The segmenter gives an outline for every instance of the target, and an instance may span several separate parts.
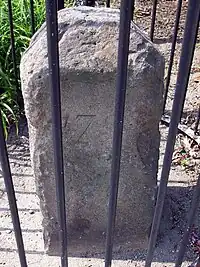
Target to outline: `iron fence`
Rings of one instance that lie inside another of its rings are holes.
[[[57,8],[56,1],[46,1],[46,19],[47,27],[48,49],[48,53],[50,81],[51,90],[52,112],[53,137],[54,151],[55,172],[57,196],[58,210],[60,230],[61,254],[61,266],[68,266],[67,247],[67,240],[66,217],[65,200],[64,171],[63,158],[62,135],[61,107],[60,84],[59,59],[58,43],[57,18],[57,9],[59,7],[63,8],[63,3],[59,3]]]
[[[200,1],[193,0],[189,0],[179,65],[171,118],[170,117],[169,131],[157,197],[153,222],[150,235],[145,267],[150,267],[153,260],[153,256],[166,194],[169,175],[177,132],[179,123],[182,115],[190,74],[199,27],[200,9]],[[107,234],[105,250],[105,267],[110,267],[112,262],[112,251],[114,239],[114,232],[117,203],[118,187],[120,175],[120,164],[123,132],[124,112],[126,92],[128,56],[129,50],[129,41],[131,20],[134,19],[134,0],[122,0],[120,10],[120,21],[119,38],[116,95],[115,103],[114,126],[112,151],[111,180],[109,200]],[[51,89],[53,137],[56,187],[57,191],[58,214],[60,229],[61,257],[61,267],[68,267],[66,217],[64,183],[64,172],[62,138],[61,117],[60,82],[58,41],[57,18],[57,11],[64,8],[64,0],[46,0],[46,16],[48,45],[49,75]],[[9,202],[15,234],[21,266],[27,267],[27,264],[24,247],[14,189],[4,135],[2,120],[0,115],[0,159],[4,180]],[[199,201],[200,195],[200,175],[195,189],[188,222],[179,251],[175,267],[181,266],[186,250],[189,236]],[[177,39],[182,4],[182,0],[178,0],[170,57],[165,87],[163,114],[165,111],[165,107],[167,99]],[[19,91],[18,74],[15,51],[15,40],[13,24],[12,5],[11,0],[8,0],[8,15],[10,26],[11,45],[12,51],[13,65],[16,81],[16,86]],[[153,0],[150,34],[150,39],[154,41],[154,32],[156,21],[156,15],[158,0]],[[34,0],[30,0],[30,7],[31,29],[33,35],[35,31]],[[197,133],[200,119],[200,109],[199,107],[194,132]],[[84,5],[94,6],[96,2],[87,0]],[[106,6],[110,8],[110,0],[106,0]]]

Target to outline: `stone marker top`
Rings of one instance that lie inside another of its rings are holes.
[[[72,72],[77,70],[91,72],[111,72],[116,69],[117,64],[118,38],[117,39],[119,28],[119,10],[106,8],[77,7],[73,8],[67,8],[58,12],[58,35],[60,54],[60,67],[67,69]],[[21,72],[30,74],[38,70],[43,69],[44,66],[48,67],[47,39],[46,32],[46,23],[44,23],[40,29],[32,38],[29,48],[27,49],[22,58],[21,66],[26,66],[26,69],[21,69]],[[153,53],[154,60],[158,60],[157,65],[161,58],[159,54],[156,58],[156,49],[150,41],[134,23],[132,23],[130,38],[130,42],[129,65],[135,63],[145,65],[144,58],[146,57],[138,57],[138,50],[143,50],[147,52],[147,46],[151,50],[155,50]],[[150,58],[148,65],[152,63]],[[40,61],[42,57],[44,61]]]

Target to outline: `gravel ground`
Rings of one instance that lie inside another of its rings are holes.
[[[28,136],[28,132],[26,122],[22,121],[20,125],[20,133],[18,138],[12,132],[8,141],[8,150],[18,206],[26,252],[28,262],[28,266],[39,267],[45,267],[60,266],[58,257],[48,257],[44,252],[42,230],[42,217],[40,212],[39,203],[35,190],[35,186],[30,161]],[[171,167],[170,177],[166,201],[158,241],[152,266],[173,266],[176,258],[178,249],[187,218],[187,214],[190,207],[193,190],[197,176],[196,171],[200,167],[199,160],[196,160],[194,168],[185,169],[180,165]],[[20,267],[19,263],[10,213],[2,176],[0,172],[0,266],[13,267]],[[155,38],[158,48],[165,57],[166,61],[166,72],[170,53],[172,32],[176,9],[176,5],[177,1],[165,1],[163,0],[159,1],[156,25]],[[184,122],[187,127],[192,127],[200,100],[200,58],[200,47],[197,43],[192,70],[184,110]],[[181,17],[179,36],[179,44],[177,45],[169,92],[169,96],[166,108],[166,113],[170,114],[173,99],[181,47],[181,41],[184,25],[185,13],[187,6],[187,2],[183,0],[183,11]],[[146,251],[120,251],[114,258],[113,266],[144,266],[144,262]],[[145,31],[149,32],[151,7],[152,1],[142,0],[136,5],[135,12],[135,20]],[[97,254],[91,258],[69,257],[69,266],[78,267],[92,267],[103,266],[103,255]],[[160,126],[161,134],[159,172],[158,179],[160,176],[160,171],[162,167],[162,162],[165,149],[168,128],[162,125]],[[189,262],[194,259],[194,254],[189,251],[187,255],[183,266],[188,266]],[[117,2],[114,2],[114,6],[118,6]]]
[[[22,122],[19,137],[11,136],[8,145],[9,156],[19,213],[25,246],[27,258],[29,266],[48,267],[59,266],[59,257],[50,257],[44,254],[42,231],[42,218],[39,206],[39,200],[36,194],[34,180],[31,167],[29,153],[29,144],[26,124]],[[154,259],[153,266],[173,266],[176,256],[177,251],[185,224],[192,194],[192,189],[195,182],[195,177],[188,174],[180,167],[172,167],[170,177],[168,192],[159,237]],[[0,266],[13,267],[19,267],[19,264],[10,212],[2,176],[0,178],[0,235]],[[114,255],[114,262],[113,266],[143,266],[146,253],[146,251],[120,251],[119,247],[119,253]],[[90,258],[69,257],[70,266],[76,267],[81,266],[93,267],[103,266],[103,255],[97,254]],[[160,126],[161,132],[160,160],[159,169],[161,170],[168,129],[164,126]],[[187,266],[188,262],[194,256],[189,254],[183,266]]]

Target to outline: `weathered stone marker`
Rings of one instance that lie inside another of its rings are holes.
[[[107,219],[108,196],[111,162],[111,154],[113,127],[113,120],[115,93],[119,20],[119,11],[111,9],[80,7],[79,8],[65,9],[59,12],[59,38],[62,108],[62,119],[64,158],[66,186],[66,201],[68,224],[69,251],[76,253],[91,251],[101,252],[104,244]],[[164,61],[161,55],[136,26],[132,24],[130,40],[130,48],[128,72],[128,81],[120,181],[116,226],[116,243],[120,249],[133,248],[146,245],[147,240],[152,220],[158,163],[159,147],[159,121],[161,116],[163,85]],[[51,109],[48,66],[46,27],[45,25],[35,34],[28,49],[24,54],[21,63],[21,77],[25,108],[29,129],[32,164],[43,216],[44,236],[45,246],[49,254],[56,254],[59,250],[58,233],[53,156]]]

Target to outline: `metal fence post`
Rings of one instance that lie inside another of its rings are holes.
[[[150,39],[153,43],[154,34],[155,24],[156,17],[157,5],[157,0],[154,0],[153,2],[152,17],[151,24],[150,35]]]
[[[121,151],[122,143],[123,128],[124,118],[124,112],[126,92],[127,79],[128,57],[129,47],[130,31],[131,19],[132,15],[131,12],[132,0],[122,0],[121,4],[120,13],[120,21],[119,38],[118,55],[117,78],[117,83],[115,103],[114,126],[113,138],[112,153],[111,175],[110,186],[109,204],[108,213],[108,221],[106,242],[106,246],[105,267],[110,267],[112,260],[113,238],[114,233],[116,212],[117,204],[117,200],[119,180],[120,170]]]
[[[134,19],[134,15],[135,5],[135,0],[132,0],[132,9],[131,7],[132,20]]]
[[[12,56],[13,64],[14,73],[15,79],[15,83],[17,95],[17,100],[18,104],[19,102],[22,108],[23,104],[21,101],[22,98],[20,89],[18,79],[18,72],[16,56],[15,44],[14,31],[13,18],[12,9],[12,5],[11,0],[8,0],[8,13],[10,29],[11,45]]]
[[[18,212],[16,201],[15,193],[13,184],[11,172],[9,162],[4,134],[3,126],[2,122],[1,113],[1,109],[0,112],[0,161],[5,185],[8,198],[12,219],[15,235],[18,250],[21,267],[27,267],[27,265],[23,241],[22,234]]]
[[[200,1],[193,0],[189,0],[188,4],[188,8],[186,21],[182,48],[177,79],[174,101],[173,102],[173,106],[166,147],[161,175],[160,184],[158,189],[158,193],[153,222],[150,237],[147,256],[146,260],[145,267],[150,267],[153,258],[153,254],[156,242],[159,227],[162,213],[165,196],[166,194],[168,178],[170,170],[172,158],[175,142],[178,124],[180,119],[182,106],[184,101],[184,96],[187,89],[187,78],[190,71],[191,60],[193,56],[196,33],[196,29],[199,19],[200,5]]]
[[[62,9],[64,9],[64,0],[57,0],[57,9],[58,11]]]
[[[34,9],[34,0],[30,0],[30,11],[31,25],[31,30],[33,36],[35,32],[35,24]]]
[[[200,121],[200,104],[199,106],[197,116],[196,123],[195,121],[194,133],[197,134],[198,129]]]
[[[54,157],[55,169],[56,191],[58,213],[58,217],[60,230],[61,257],[61,267],[68,267],[67,244],[67,234],[66,219],[65,196],[64,168],[63,161],[63,155],[62,132],[61,105],[60,86],[60,78],[59,61],[58,38],[58,33],[57,10],[57,0],[46,0],[46,10],[47,32],[48,51],[49,71],[49,75],[51,92],[52,110],[52,125],[53,139]]]
[[[189,214],[189,217],[186,229],[184,233],[183,237],[179,251],[177,260],[175,266],[176,267],[180,267],[182,264],[183,260],[187,247],[187,246],[189,239],[189,235],[191,231],[195,217],[196,213],[197,212],[200,198],[200,175],[199,173],[196,186],[194,190],[194,193],[192,202]]]
[[[187,86],[188,86],[190,75],[191,68],[192,66],[193,60],[195,49],[197,38],[198,37],[199,23],[196,25],[196,30],[195,41],[193,45],[193,55],[190,62],[190,67],[187,78]],[[185,100],[187,91],[185,91],[184,98],[182,105],[180,119],[181,122],[181,119],[183,112]],[[200,13],[199,15],[199,21],[200,19]]]
[[[95,0],[86,0],[85,5],[88,6],[94,7],[95,5]]]
[[[110,8],[110,0],[106,0],[106,7],[109,8]]]
[[[166,104],[168,93],[170,81],[172,68],[173,64],[174,57],[176,45],[178,30],[180,18],[182,5],[182,0],[179,0],[177,5],[176,18],[175,22],[173,38],[172,43],[170,58],[168,70],[166,81],[165,91],[164,96],[163,113],[164,114]]]

